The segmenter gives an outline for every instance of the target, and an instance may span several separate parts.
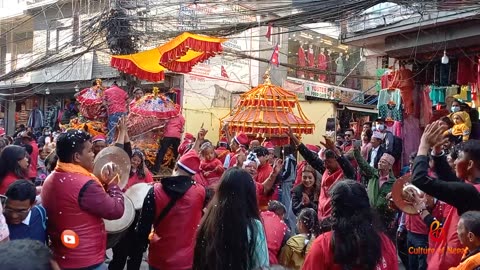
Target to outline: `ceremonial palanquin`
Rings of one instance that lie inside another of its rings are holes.
[[[221,125],[228,122],[228,128],[230,133],[245,132],[251,139],[260,137],[268,139],[276,145],[289,144],[289,140],[285,133],[290,126],[295,134],[312,134],[315,127],[308,119],[303,112],[295,94],[271,83],[267,71],[265,82],[257,87],[241,95],[239,101],[233,110],[225,117],[221,119]],[[296,115],[294,109],[298,110],[298,115]]]

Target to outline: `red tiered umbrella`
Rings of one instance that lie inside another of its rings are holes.
[[[228,115],[221,119],[221,124],[228,123],[229,132],[237,133],[242,132],[246,133],[249,137],[261,137],[270,139],[274,144],[279,145],[284,144],[289,142],[288,137],[284,135],[290,126],[295,134],[312,134],[316,126],[308,120],[301,108],[296,95],[275,85],[272,85],[267,75],[265,83],[241,95],[238,104]],[[295,113],[294,109],[298,110],[298,114]]]

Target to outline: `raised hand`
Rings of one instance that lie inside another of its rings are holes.
[[[274,163],[273,169],[273,173],[276,175],[278,175],[281,171],[283,167],[283,160],[281,159],[276,159]]]
[[[421,138],[421,143],[425,146],[432,147],[436,145],[443,144],[444,144],[445,138],[444,131],[445,133],[446,129],[442,123],[441,121],[435,121],[427,126]]]
[[[291,139],[294,144],[298,146],[301,142],[300,141],[293,132],[293,131],[289,125],[288,130],[285,134]]]

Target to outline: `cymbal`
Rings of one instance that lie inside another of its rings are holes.
[[[392,189],[392,198],[395,204],[401,211],[411,215],[418,214],[416,210],[412,204],[404,200],[403,195],[402,197],[403,189],[404,187],[411,182],[411,176],[412,175],[408,174],[397,179],[394,183]]]
[[[122,148],[115,146],[110,146],[101,150],[97,155],[94,160],[94,165],[93,174],[103,181],[102,176],[102,171],[106,165],[113,163],[118,167],[120,179],[118,186],[122,189],[127,185],[129,177],[131,167],[131,163],[130,158],[126,152]]]

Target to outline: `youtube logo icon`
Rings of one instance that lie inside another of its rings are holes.
[[[68,248],[76,248],[79,244],[79,238],[77,234],[74,231],[70,230],[64,230],[61,235],[61,241],[64,246]]]

